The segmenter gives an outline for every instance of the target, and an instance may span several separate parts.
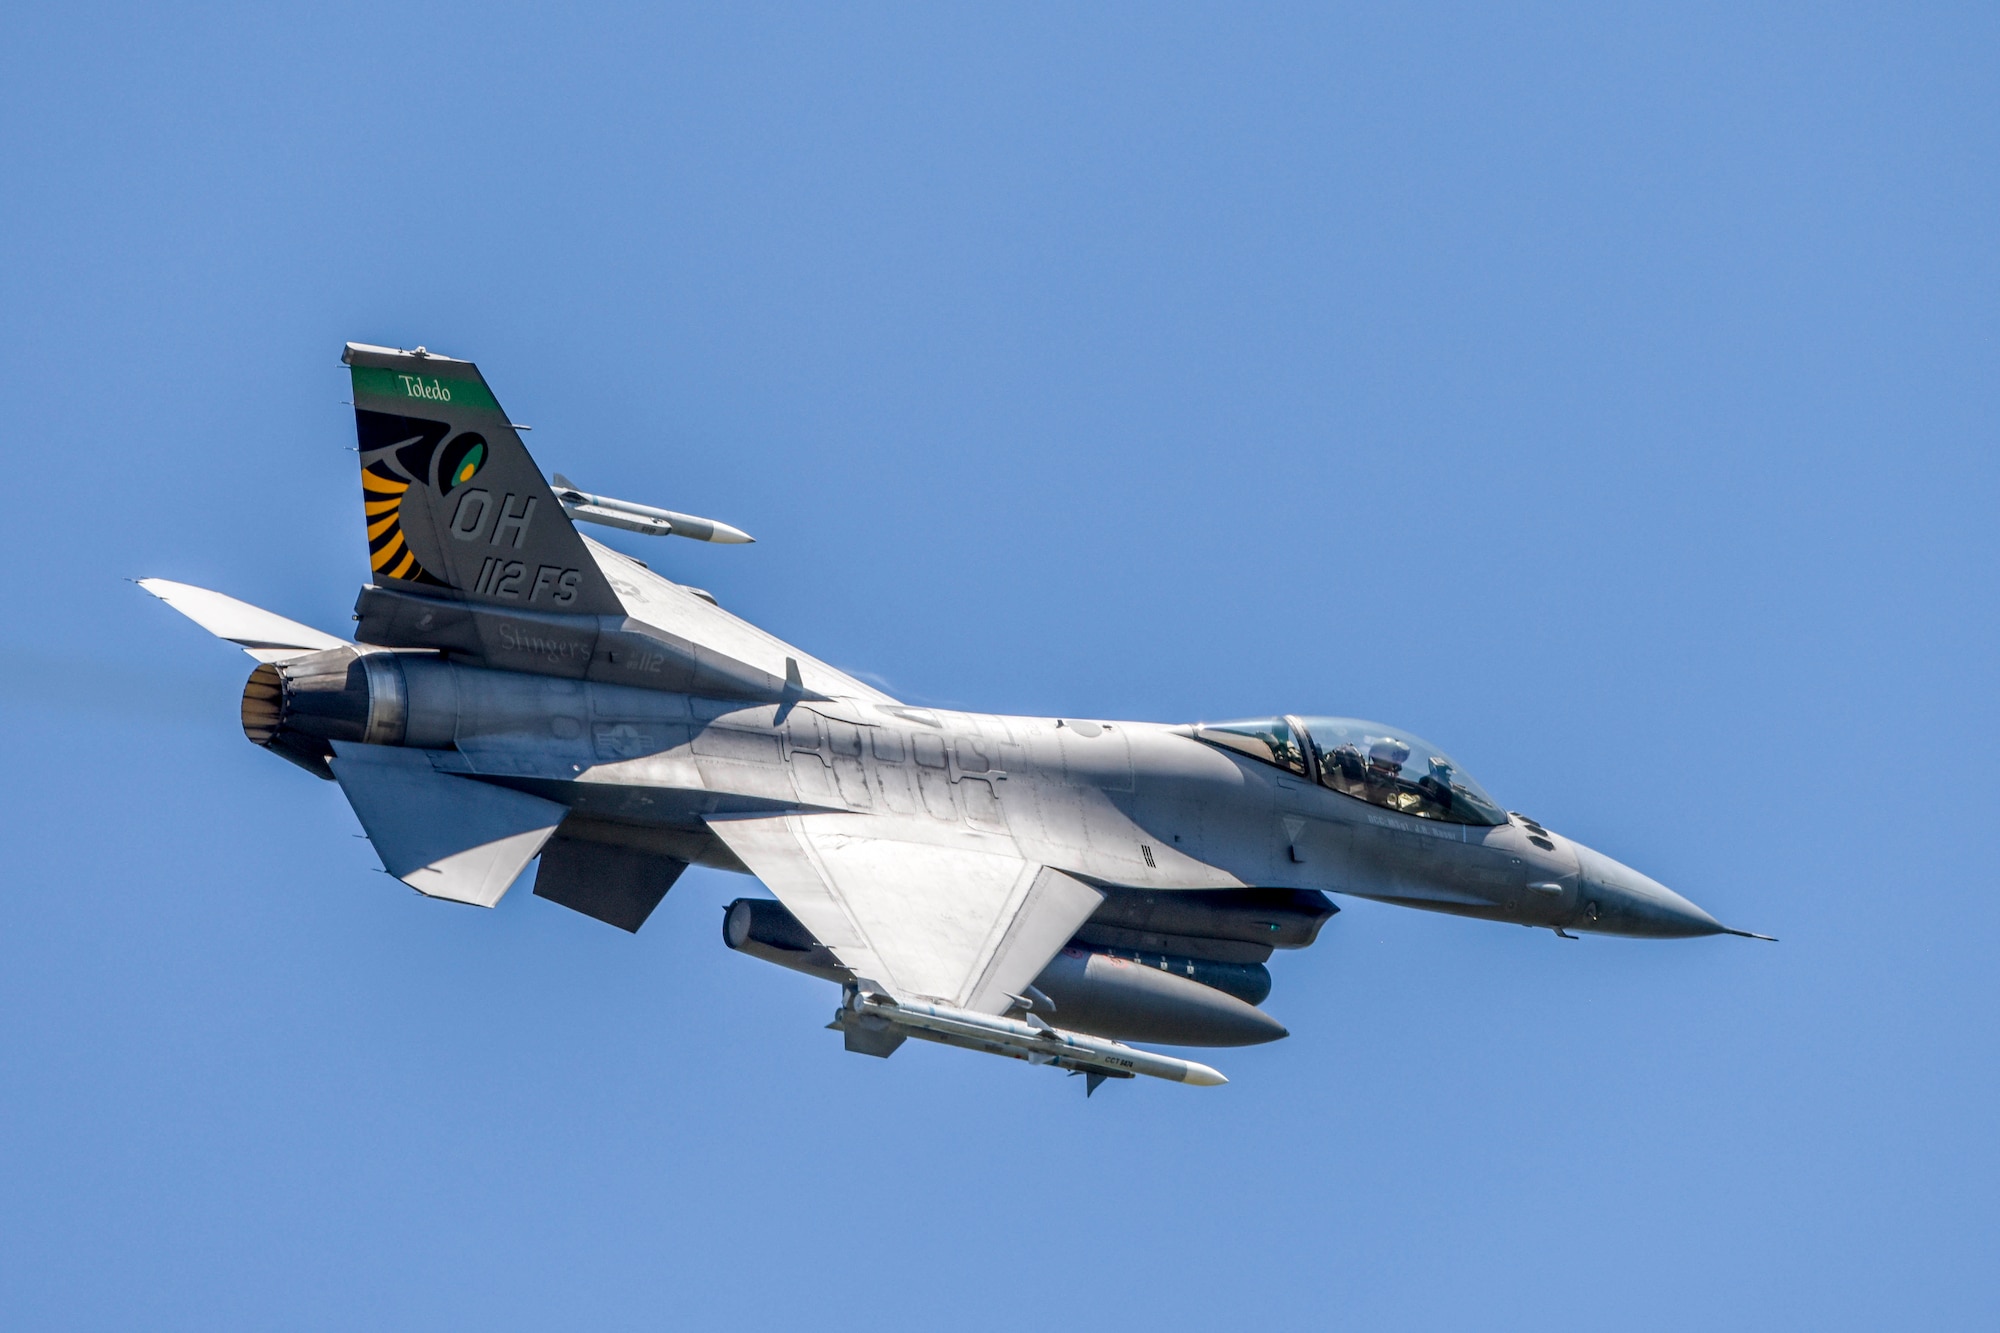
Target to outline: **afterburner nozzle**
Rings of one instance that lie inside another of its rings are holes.
[[[403,744],[406,738],[407,690],[401,665],[394,654],[342,647],[257,665],[246,682],[239,711],[246,738],[326,778],[332,775],[325,762],[332,753],[330,741],[380,745]]]

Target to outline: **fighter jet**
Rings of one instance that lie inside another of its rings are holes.
[[[1087,1094],[1107,1079],[1145,1075],[1202,1086],[1227,1082],[1210,1066],[1138,1044],[1226,1048],[1287,1036],[1265,1009],[1272,952],[1311,945],[1344,895],[1552,930],[1656,938],[1739,934],[1658,882],[1497,802],[1442,750],[1399,726],[1318,714],[1180,724],[964,713],[905,703],[730,614],[707,595],[579,534],[577,521],[651,535],[745,544],[749,534],[721,522],[582,491],[562,476],[546,481],[474,363],[429,352],[348,343],[371,581],[359,591],[350,642],[208,590],[152,578],[141,586],[257,660],[242,695],[241,724],[251,742],[340,787],[388,873],[428,898],[492,908],[536,858],[535,895],[635,933],[690,863],[756,876],[773,897],[740,897],[725,909],[722,937],[730,949],[835,983],[841,995],[831,1023],[850,1051],[886,1058],[912,1037],[1083,1074]]]

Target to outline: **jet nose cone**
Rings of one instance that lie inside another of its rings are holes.
[[[1733,932],[1692,902],[1637,871],[1580,844],[1573,844],[1581,873],[1579,900],[1581,916],[1575,928],[1606,933],[1663,938],[1703,936]]]

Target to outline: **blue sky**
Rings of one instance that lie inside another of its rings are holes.
[[[1395,1328],[1990,1327],[2000,1316],[1995,1250],[1995,434],[2000,25],[1990,7],[1293,8],[1061,6],[341,10],[49,6],[13,13],[0,59],[0,398],[14,500],[0,647],[10,865],[0,897],[0,1309],[21,1328],[1016,1328],[1036,1324]],[[718,909],[751,882],[696,870],[634,938],[517,891],[492,914],[423,901],[383,877],[337,791],[247,746],[234,716],[247,663],[122,580],[152,574],[211,586],[339,632],[366,571],[340,343],[418,344],[477,359],[544,464],[593,487],[739,523],[756,547],[624,544],[790,640],[918,701],[999,711],[1176,720],[1288,711],[1384,717],[1438,741],[1500,799],[1784,943],[1582,941],[1349,901],[1313,950],[1273,961],[1285,1043],[1218,1056],[1228,1088],[1079,1084],[946,1049],[861,1060],[825,1030],[832,989],[724,950]]]

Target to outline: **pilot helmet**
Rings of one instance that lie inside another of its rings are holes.
[[[1409,746],[1391,737],[1374,740],[1369,749],[1369,766],[1393,773],[1398,773],[1411,754]]]

